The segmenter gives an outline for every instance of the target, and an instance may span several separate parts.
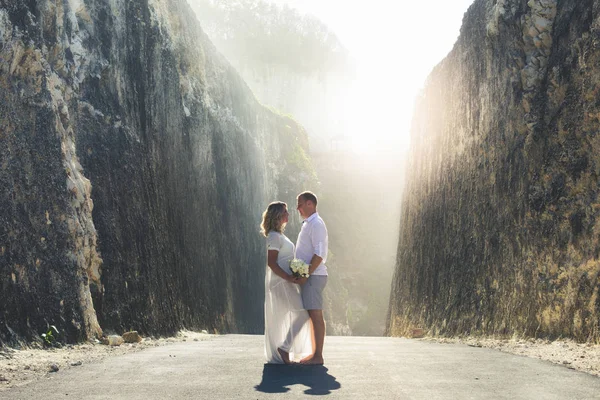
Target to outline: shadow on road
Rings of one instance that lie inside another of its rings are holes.
[[[266,393],[284,393],[290,390],[289,386],[300,384],[310,387],[303,392],[312,395],[325,395],[330,394],[332,390],[336,390],[340,388],[341,384],[337,382],[335,377],[327,373],[328,369],[322,366],[287,365],[268,364],[264,364],[263,373],[261,384],[255,386],[255,390]]]

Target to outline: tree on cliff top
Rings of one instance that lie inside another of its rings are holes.
[[[213,0],[190,0],[205,31],[230,60],[234,58],[240,62],[242,68],[256,69],[265,67],[284,68],[295,74],[307,76],[317,75],[321,78],[328,73],[344,73],[349,70],[349,58],[348,53],[336,36],[326,25],[311,15],[303,15],[286,5],[282,7],[262,0],[235,0],[226,2]]]

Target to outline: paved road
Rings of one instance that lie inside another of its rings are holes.
[[[3,399],[248,399],[292,398],[322,395],[332,399],[553,399],[600,399],[600,378],[535,359],[511,355],[493,350],[462,345],[441,344],[396,338],[328,337],[326,341],[326,366],[320,367],[265,365],[263,359],[263,336],[225,335],[201,342],[183,342],[107,359],[99,362],[59,372],[29,385],[0,393]]]

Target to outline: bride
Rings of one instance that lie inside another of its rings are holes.
[[[310,322],[308,313],[303,307],[299,284],[304,283],[305,279],[297,279],[291,274],[290,262],[294,257],[294,245],[283,233],[289,217],[286,202],[272,202],[262,215],[261,232],[266,238],[267,244],[268,267],[265,278],[265,355],[268,363],[289,364],[312,354],[312,346]]]

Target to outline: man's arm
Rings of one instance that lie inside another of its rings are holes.
[[[314,253],[309,266],[309,275],[313,275],[312,274],[322,262],[323,258],[315,254]]]
[[[313,256],[312,256],[309,268],[309,274],[312,274],[322,262],[327,250],[326,248],[327,238],[327,231],[324,225],[320,224],[316,224],[313,228],[311,232],[311,242],[313,249]]]

